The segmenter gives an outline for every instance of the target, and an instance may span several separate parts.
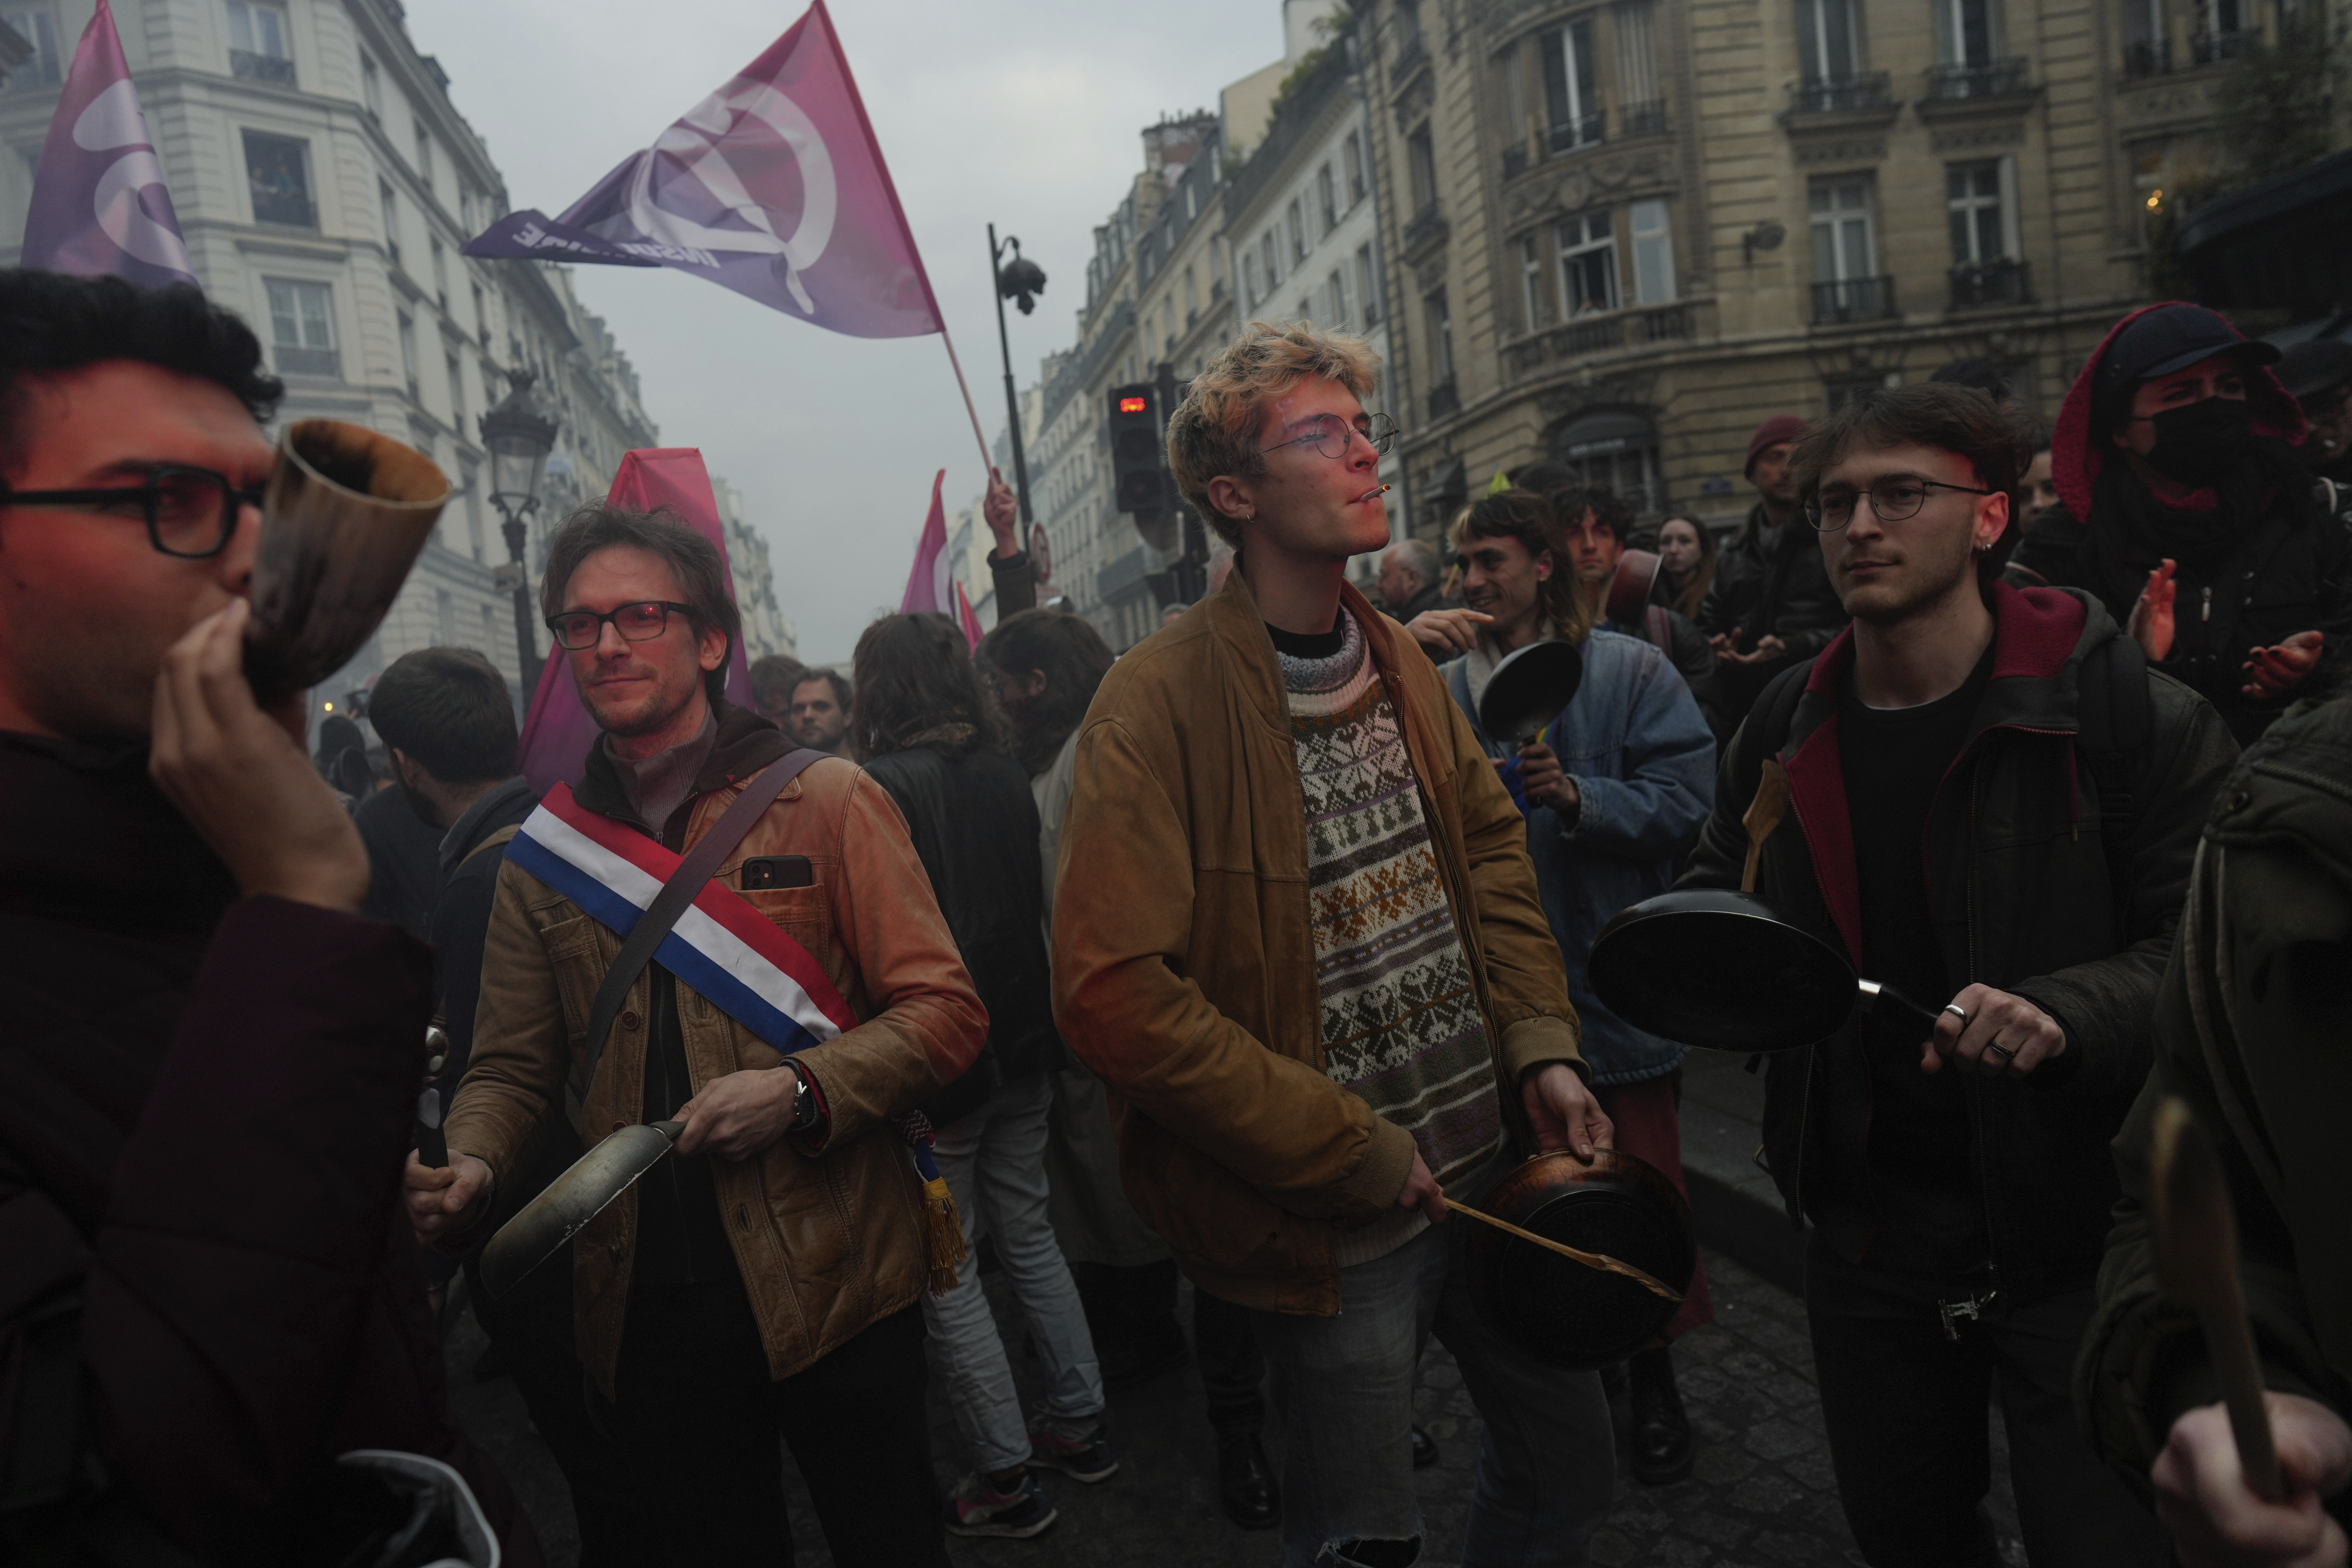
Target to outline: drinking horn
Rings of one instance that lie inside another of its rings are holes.
[[[367,643],[391,606],[452,493],[448,479],[427,457],[395,440],[351,423],[317,419],[294,422],[284,431],[266,494],[251,592],[252,615],[244,667],[258,702],[269,707],[315,685],[344,666]]]

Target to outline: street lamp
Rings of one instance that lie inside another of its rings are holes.
[[[513,592],[520,677],[526,701],[536,688],[540,672],[525,554],[527,517],[538,505],[538,487],[559,429],[557,422],[540,412],[531,395],[536,374],[526,367],[509,371],[509,395],[478,420],[482,439],[490,455],[490,500],[499,512],[511,562],[497,571],[500,585]]]
[[[1026,480],[1019,408],[1010,356],[1003,300],[1013,298],[1022,314],[1033,313],[1035,295],[1043,292],[1047,279],[1037,263],[1022,256],[1017,237],[1008,236],[1001,246],[992,223],[989,228],[1005,391],[1008,407],[1009,432],[1021,522],[1025,525],[1034,521]],[[1003,260],[1009,251],[1012,261]]]

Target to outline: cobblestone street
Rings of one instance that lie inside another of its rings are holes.
[[[1614,1510],[1591,1543],[1591,1561],[1610,1568],[1763,1568],[1859,1563],[1840,1511],[1816,1398],[1801,1303],[1718,1253],[1706,1256],[1718,1320],[1677,1345],[1680,1381],[1701,1447],[1694,1477],[1671,1488],[1647,1489],[1621,1477]],[[950,1541],[956,1563],[1049,1568],[1149,1563],[1202,1568],[1271,1568],[1281,1561],[1276,1531],[1246,1532],[1229,1524],[1217,1508],[1213,1449],[1197,1377],[1189,1372],[1112,1394],[1113,1438],[1122,1463],[1117,1476],[1093,1488],[1049,1473],[1045,1483],[1062,1517],[1048,1533],[1031,1542]],[[563,1485],[546,1452],[530,1433],[510,1381],[476,1384],[467,1371],[485,1342],[467,1315],[449,1344],[452,1393],[469,1432],[496,1456],[528,1502],[556,1568],[572,1568],[577,1555]],[[1417,1478],[1429,1535],[1425,1564],[1459,1562],[1480,1426],[1451,1359],[1433,1342],[1424,1366],[1419,1414],[1441,1445],[1441,1462]],[[2022,1565],[1996,1422],[1993,1510],[2007,1560]],[[830,1563],[796,1476],[789,1475],[801,1568]],[[944,1457],[956,1452],[951,1419],[935,1391],[933,1421],[943,1487],[954,1479]],[[1012,1345],[1022,1333],[999,1289],[991,1288]],[[1015,1372],[1030,1394],[1035,1364],[1015,1355]],[[1269,1430],[1266,1444],[1279,1464],[1279,1428]]]

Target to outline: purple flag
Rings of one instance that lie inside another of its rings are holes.
[[[144,121],[107,0],[98,0],[95,14],[80,37],[64,89],[49,126],[30,202],[19,262],[22,267],[86,276],[117,275],[142,287],[197,282]]]
[[[463,247],[469,255],[673,268],[715,282],[829,330],[858,337],[908,337],[943,330],[931,289],[823,0],[754,61],[553,220],[532,209],[508,215]]]

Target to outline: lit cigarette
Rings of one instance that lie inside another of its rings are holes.
[[[1389,484],[1383,484],[1380,489],[1379,493],[1384,494],[1389,492],[1393,487]]]

